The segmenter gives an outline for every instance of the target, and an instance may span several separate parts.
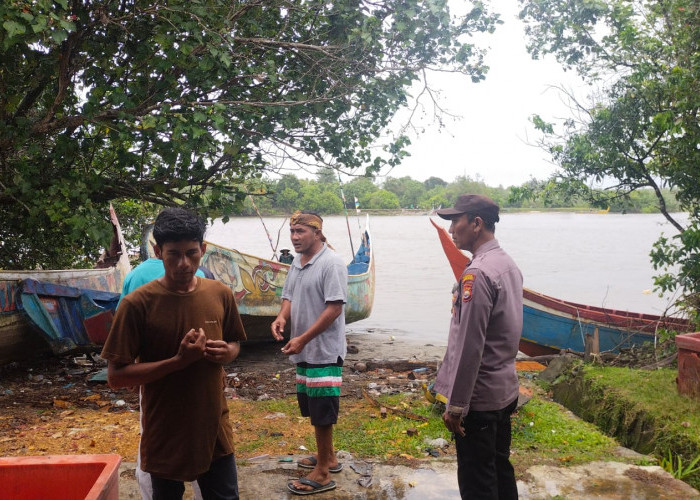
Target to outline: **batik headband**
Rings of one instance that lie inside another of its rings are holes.
[[[290,225],[300,224],[309,226],[313,228],[321,230],[322,228],[322,219],[316,215],[313,214],[303,213],[301,211],[297,211],[290,216]]]

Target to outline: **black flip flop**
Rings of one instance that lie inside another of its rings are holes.
[[[317,463],[317,459],[313,456],[309,456],[304,459],[307,460],[311,463],[302,463],[298,461],[297,462],[298,467],[309,469],[314,469]],[[338,463],[337,465],[329,468],[329,472],[334,473],[340,473],[343,469],[343,463]]]
[[[290,492],[297,495],[310,495],[327,491],[332,490],[336,488],[336,483],[333,481],[331,481],[325,485],[309,479],[305,478],[301,478],[297,481],[303,484],[314,488],[310,490],[303,490],[298,488],[294,486],[293,482],[286,483]]]

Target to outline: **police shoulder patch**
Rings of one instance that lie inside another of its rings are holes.
[[[468,302],[472,299],[473,295],[472,291],[475,278],[474,274],[468,273],[462,277],[462,302]]]

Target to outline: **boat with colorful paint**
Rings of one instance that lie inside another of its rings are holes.
[[[206,241],[207,247],[200,265],[211,271],[215,278],[230,287],[233,292],[249,341],[272,341],[270,326],[280,311],[282,289],[288,273],[289,265],[276,261],[244,253],[236,249],[228,248]],[[375,263],[372,248],[368,216],[359,248],[348,265],[348,295],[345,311],[346,325],[369,317],[373,308],[375,285]],[[149,257],[154,257],[152,235],[149,230],[146,235],[142,249]]]
[[[113,237],[110,247],[103,253],[95,269],[41,270],[23,271],[0,271],[0,365],[49,352],[63,352],[79,347],[87,333],[82,325],[74,325],[74,333],[49,334],[39,325],[43,320],[46,330],[51,331],[51,323],[59,330],[60,326],[55,322],[60,315],[60,310],[73,310],[70,322],[76,320],[75,313],[83,302],[82,320],[90,318],[99,312],[88,304],[95,297],[101,297],[94,306],[101,307],[110,303],[114,295],[120,293],[124,277],[131,269],[125,241],[114,209],[110,205],[110,217],[113,227]],[[112,293],[110,300],[102,300],[103,293]],[[108,317],[101,316],[92,320],[103,323]],[[67,301],[74,304],[66,309],[60,304]],[[56,310],[55,316],[51,317],[49,310]],[[68,340],[74,335],[78,343]],[[30,309],[36,320],[31,320]]]

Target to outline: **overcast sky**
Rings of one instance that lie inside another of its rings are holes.
[[[571,116],[569,110],[559,92],[549,87],[555,85],[573,89],[578,97],[586,96],[586,89],[573,71],[564,72],[553,57],[535,61],[527,54],[523,25],[517,17],[518,3],[512,0],[495,4],[504,24],[498,26],[495,33],[485,38],[490,48],[486,61],[490,69],[484,81],[474,85],[467,77],[441,74],[432,76],[433,85],[441,89],[441,105],[459,118],[455,120],[446,117],[443,129],[436,124],[425,121],[425,134],[411,137],[410,157],[387,174],[393,177],[409,176],[420,181],[435,175],[450,183],[458,175],[479,176],[490,186],[520,185],[532,178],[545,179],[555,170],[546,153],[533,145],[539,136],[529,121],[530,116],[537,113],[546,120]]]

